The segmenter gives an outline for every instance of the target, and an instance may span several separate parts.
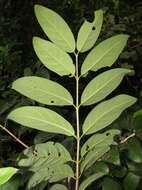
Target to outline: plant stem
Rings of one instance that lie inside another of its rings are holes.
[[[79,119],[79,80],[78,65],[78,54],[75,54],[76,58],[76,119],[77,135],[77,144],[76,159],[76,177],[75,190],[78,190],[79,186],[79,170],[80,154],[80,134]]]
[[[14,141],[16,141],[22,145],[23,147],[27,149],[28,148],[30,147],[27,145],[18,138],[5,127],[1,125],[0,126],[1,130],[2,129],[7,133],[14,139],[16,140]]]

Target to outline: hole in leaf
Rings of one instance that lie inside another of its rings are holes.
[[[87,152],[89,150],[89,146],[87,144],[86,149]]]
[[[52,103],[54,103],[53,99],[51,102]]]
[[[50,153],[48,153],[48,156],[50,156]]]
[[[111,133],[106,133],[106,136],[109,136],[110,134]]]
[[[94,25],[92,29],[94,31],[96,29]]]
[[[60,151],[58,154],[59,158],[61,155]]]

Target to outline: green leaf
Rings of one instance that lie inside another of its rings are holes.
[[[74,37],[69,27],[62,17],[55,12],[47,8],[40,5],[35,5],[35,13],[38,21],[43,30],[50,40],[60,47],[64,50],[68,52],[73,52],[75,49],[75,42]]]
[[[62,165],[56,165],[56,169],[55,166],[51,166],[53,167],[49,169],[47,168],[42,168],[42,170],[40,170],[34,173],[31,177],[28,182],[28,189],[30,189],[34,187],[42,182],[46,181],[50,181],[48,182],[51,183],[63,180],[63,179],[68,177],[69,178],[73,177],[74,175],[72,168],[70,166],[66,164]]]
[[[28,183],[28,187],[29,189],[44,181],[55,182],[67,177],[72,177],[74,174],[72,168],[68,165],[65,163],[72,160],[70,154],[66,149],[64,146],[59,143],[49,142],[46,143],[38,144],[24,151],[24,156],[18,163],[20,167],[29,168],[28,170],[33,172],[33,174],[30,179]],[[36,151],[36,155],[32,153]]]
[[[124,189],[127,190],[136,190],[140,181],[140,177],[132,173],[128,173],[123,182],[124,185]]]
[[[109,66],[110,67],[117,59],[124,48],[128,39],[128,35],[124,35],[120,34],[122,35],[117,35],[106,40],[102,42],[98,45],[89,53],[84,62],[81,69],[81,75],[82,75],[86,74],[89,70],[96,71],[101,68]]]
[[[79,31],[77,39],[77,50],[80,52],[84,52],[88,50],[93,47],[98,38],[98,37],[100,33],[103,21],[103,12],[102,10],[98,10],[96,11],[95,12],[95,20],[91,23],[86,20],[84,22]]]
[[[18,190],[21,185],[21,179],[18,177],[14,178],[16,177],[12,178],[8,181],[2,185],[0,185],[0,190]]]
[[[105,101],[97,105],[88,115],[84,122],[83,127],[83,134],[85,134],[87,135],[98,131],[106,127],[112,123],[113,121],[117,119],[124,110],[136,102],[136,98],[133,97],[128,95],[122,95],[124,94],[116,96],[115,97],[110,99],[110,100]]]
[[[18,169],[11,167],[6,167],[4,168],[0,168],[0,185],[1,185],[7,182],[18,170]]]
[[[142,109],[137,111],[136,111],[133,116],[134,118],[141,117],[142,117]]]
[[[61,184],[55,184],[57,185],[53,185],[50,189],[51,190],[68,190],[67,187]]]
[[[105,132],[100,134],[96,134],[90,137],[83,145],[81,149],[81,157],[82,157],[88,152],[91,150],[96,148],[97,147],[101,147],[99,148],[106,146],[110,146],[110,145],[115,143],[113,138],[114,138],[115,135],[119,135],[120,133],[120,131],[116,129],[112,129],[110,130],[109,130]]]
[[[107,146],[99,147],[97,147],[89,151],[81,161],[81,173],[85,170],[86,170],[90,167],[107,152],[110,150],[109,146],[105,145]]]
[[[129,140],[127,144],[128,151],[128,155],[129,159],[130,159],[137,163],[142,163],[142,148],[140,142],[137,138],[133,138],[129,139]]]
[[[31,76],[27,77],[23,77],[16,80],[12,85],[12,89],[13,89],[26,96],[29,98],[30,98],[44,104],[49,105],[69,105],[73,105],[73,99],[69,92],[62,86],[57,83],[50,80],[39,77],[34,76]]]
[[[17,108],[8,115],[8,119],[12,120],[24,126],[39,130],[47,132],[63,134],[69,136],[74,136],[74,130],[70,123],[61,116],[55,112],[49,109],[41,107],[35,106],[26,106],[18,108]]]
[[[103,99],[113,91],[120,83],[125,75],[126,74],[127,74],[131,71],[127,69],[123,69],[119,68],[117,69],[112,69],[108,71],[104,72],[93,79],[87,86],[83,92],[81,99],[81,105],[90,105],[102,100]]]
[[[120,163],[120,159],[119,150],[117,146],[113,146],[110,150],[105,157],[104,161],[110,163],[115,164],[113,165],[118,165],[119,167]]]
[[[53,71],[61,76],[66,75],[74,75],[75,71],[75,67],[71,58],[68,54],[58,47],[54,45],[54,44],[46,40],[44,40],[38,37],[34,37],[33,40],[33,46],[36,53],[41,62],[49,69]]]
[[[104,176],[106,174],[101,172],[100,172],[95,174],[94,174],[90,176],[82,182],[79,188],[79,190],[84,190],[94,181]]]
[[[115,180],[111,179],[113,178],[107,177],[103,180],[102,186],[102,190],[110,190],[110,188],[111,186],[111,189],[116,190],[122,190],[122,188],[120,184]]]

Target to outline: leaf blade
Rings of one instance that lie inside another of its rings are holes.
[[[81,99],[81,105],[90,105],[98,102],[105,98],[108,95],[119,85],[125,75],[131,72],[131,70],[119,68],[115,69],[112,69],[108,71],[106,71],[96,77],[87,85],[82,94]]]
[[[93,48],[93,46],[97,40],[100,33],[103,21],[103,12],[102,10],[98,10],[96,11],[95,12],[95,20],[91,23],[85,20],[85,21],[81,27],[78,34],[77,41],[77,49],[79,52],[83,52],[88,51],[92,46]]]
[[[75,71],[75,67],[71,58],[68,54],[52,43],[46,40],[44,40],[38,37],[33,37],[33,46],[36,53],[41,62],[49,69],[58,74],[61,76],[66,75],[70,75],[70,74],[74,75]]]
[[[107,39],[102,42],[98,45],[89,53],[84,62],[81,68],[81,75],[82,75],[86,74],[89,70],[96,71],[101,68],[109,66],[110,67],[117,59],[124,48],[128,39],[128,35],[124,35],[120,34],[122,35],[117,35]]]
[[[4,168],[0,168],[0,185],[1,185],[7,182],[18,170],[18,169],[11,167],[8,167]]]
[[[40,25],[43,30],[50,40],[53,41],[53,42],[64,50],[68,52],[73,52],[75,49],[75,42],[74,37],[69,27],[62,17],[55,12],[50,9],[40,5],[35,5],[35,14]]]
[[[84,190],[94,181],[104,176],[106,174],[104,173],[101,172],[94,174],[90,176],[85,180],[82,182],[79,188],[79,190]]]
[[[124,110],[136,102],[136,98],[126,95],[121,94],[109,100],[103,102],[97,105],[88,115],[84,122],[83,127],[83,135],[86,134],[86,135],[97,132],[98,131],[104,128],[109,125],[116,119],[117,119]]]
[[[73,105],[73,99],[69,92],[62,86],[57,83],[47,79],[39,77],[33,76],[29,76],[27,77],[23,77],[16,80],[12,85],[12,89],[13,89],[27,97],[32,99],[40,103],[42,103],[48,105],[57,105],[61,106],[66,105]]]
[[[53,185],[50,189],[51,190],[68,190],[67,187],[61,184],[55,184],[57,185]]]
[[[49,109],[41,107],[35,106],[25,106],[16,109],[9,114],[7,118],[16,122],[22,125],[35,129],[47,132],[63,134],[69,136],[74,136],[74,130],[70,123],[61,116],[55,112]]]

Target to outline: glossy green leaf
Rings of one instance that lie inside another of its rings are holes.
[[[136,98],[133,97],[128,95],[124,95],[122,94],[110,99],[110,100],[105,101],[97,105],[88,115],[84,122],[83,127],[83,134],[85,134],[87,135],[98,131],[106,127],[112,123],[115,119],[117,119],[124,110],[136,102]]]
[[[104,72],[96,77],[88,84],[83,92],[82,96],[81,97],[81,105],[90,105],[102,100],[114,90],[120,83],[125,75],[126,74],[127,74],[131,71],[127,69],[123,69],[119,68],[117,69],[112,69],[108,71]]]
[[[61,76],[66,75],[74,75],[75,71],[75,67],[71,58],[68,54],[58,47],[56,46],[52,43],[46,40],[44,40],[38,37],[34,37],[33,40],[33,46],[36,53],[41,62],[49,69],[53,71]]]
[[[138,117],[142,117],[142,109],[141,109],[137,111],[136,111],[133,116],[134,116],[134,118]]]
[[[86,170],[90,167],[107,152],[110,150],[109,146],[105,145],[107,146],[99,147],[97,147],[89,151],[83,158],[81,162],[81,173],[85,170]]]
[[[30,179],[29,178],[28,187],[30,189],[44,181],[55,182],[63,179],[67,177],[72,177],[74,174],[72,168],[68,165],[66,163],[72,160],[70,154],[64,146],[59,143],[56,143],[48,141],[50,142],[35,145],[24,151],[24,157],[19,160],[18,164],[20,167],[29,168],[29,172],[30,171],[34,172]],[[36,151],[36,154],[33,154],[34,151]]]
[[[120,183],[115,180],[111,179],[113,178],[107,177],[103,180],[102,186],[102,190],[110,190],[110,186],[112,190],[122,190],[122,185],[121,187]]]
[[[18,169],[11,167],[6,167],[4,168],[0,168],[0,185],[1,185],[7,182],[18,170]]]
[[[21,179],[18,177],[14,178],[16,177],[12,178],[2,185],[0,185],[0,190],[18,190],[21,185]]]
[[[98,45],[89,53],[84,62],[81,69],[81,75],[83,75],[87,73],[88,71],[93,70],[91,71],[96,71],[101,68],[109,66],[110,67],[117,59],[124,48],[128,39],[128,35],[124,35],[120,34],[122,35],[117,35],[106,40],[102,42]]]
[[[50,40],[60,47],[64,50],[68,52],[73,52],[75,49],[75,42],[74,37],[69,27],[62,17],[55,12],[51,10],[48,8],[44,7],[40,5],[35,5],[35,13],[38,21],[43,30]]]
[[[74,136],[74,130],[70,123],[61,116],[55,112],[49,109],[41,107],[35,106],[26,106],[18,108],[17,108],[8,115],[8,119],[12,120],[24,126],[39,130],[47,132],[63,134],[69,136]]]
[[[94,181],[104,176],[106,174],[101,172],[100,172],[95,174],[94,174],[90,176],[82,182],[79,188],[79,190],[84,190]]]
[[[127,144],[128,148],[127,146],[128,150],[128,155],[129,159],[130,159],[137,163],[142,163],[142,149],[140,141],[136,138],[131,138],[128,142]]]
[[[115,135],[119,135],[120,133],[120,131],[116,129],[113,129],[109,130],[105,132],[100,134],[96,134],[89,138],[83,145],[81,149],[81,155],[82,157],[88,152],[93,149],[97,148],[98,147],[100,148],[106,146],[110,146],[110,145],[115,143],[113,138],[114,138]]]
[[[30,76],[28,77],[23,77],[16,80],[12,85],[12,89],[13,89],[26,96],[29,98],[30,98],[44,104],[49,105],[73,105],[73,99],[69,92],[62,86],[57,83],[50,80],[39,77],[34,76]]]
[[[93,46],[97,40],[100,33],[103,21],[103,12],[102,10],[99,10],[95,11],[95,18],[93,22],[91,23],[86,20],[84,22],[79,31],[77,39],[77,50],[80,52],[84,52],[88,50],[93,47]]]
[[[51,190],[68,190],[67,187],[61,184],[55,184],[57,185],[53,185],[50,189]]]
[[[124,185],[124,189],[127,190],[136,190],[140,181],[141,177],[140,179],[140,176],[138,176],[133,173],[128,173],[123,182]]]

